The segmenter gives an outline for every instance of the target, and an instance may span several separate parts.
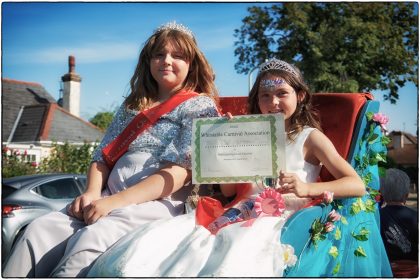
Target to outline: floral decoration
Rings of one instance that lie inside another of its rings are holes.
[[[291,267],[295,265],[297,261],[297,257],[294,253],[294,249],[291,245],[287,244],[281,244],[282,251],[283,253],[282,257],[285,268],[287,267]]]
[[[333,197],[334,193],[333,192],[325,191],[324,190],[323,197],[323,203],[328,205],[329,204],[333,202]]]
[[[280,216],[284,211],[286,207],[284,200],[280,193],[274,189],[270,188],[266,188],[264,191],[259,194],[255,201],[254,208],[257,214],[259,215]]]
[[[335,223],[335,222],[340,221],[341,221],[342,217],[334,208],[327,216],[325,219],[320,218],[315,220],[312,225],[311,228],[311,240],[315,247],[317,247],[318,242],[319,242],[326,239],[326,235],[331,232],[336,228]],[[336,240],[341,239],[341,232],[338,228],[338,232],[336,229]]]
[[[328,220],[332,221],[330,222],[335,222],[340,220],[341,219],[341,215],[333,209],[328,215]]]
[[[391,141],[386,135],[386,125],[389,119],[385,114],[368,112],[366,116],[368,124],[363,136],[359,143],[360,151],[355,157],[354,167],[364,183],[367,191],[365,196],[351,199],[349,212],[343,209],[342,200],[333,200],[328,193],[324,193],[322,207],[330,206],[333,209],[325,216],[317,219],[312,223],[311,230],[310,244],[316,249],[319,243],[326,239],[331,235],[332,240],[341,240],[341,228],[348,225],[347,218],[342,214],[353,216],[363,212],[369,214],[374,214],[377,209],[377,203],[381,201],[381,195],[377,187],[377,179],[373,173],[379,162],[386,162],[386,145]],[[355,257],[365,258],[368,257],[363,245],[369,238],[370,231],[363,225],[359,225],[350,233],[354,241],[353,253]],[[333,259],[335,263],[331,272],[333,276],[339,275],[341,264],[340,253],[340,249],[333,245],[329,249],[328,253]],[[378,168],[379,175],[384,174],[384,170]]]
[[[383,132],[386,131],[387,131],[386,126],[387,122],[388,124],[389,119],[385,114],[379,113],[375,113],[372,118],[373,121],[378,123],[381,127]]]

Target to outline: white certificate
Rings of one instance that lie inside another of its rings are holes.
[[[226,118],[210,118],[194,119],[193,124],[192,147],[192,180],[194,184],[213,183],[230,183],[253,182],[262,177],[274,178],[279,176],[279,170],[285,170],[285,139],[284,118],[282,114],[271,114],[267,115],[251,115],[237,116],[229,120]]]

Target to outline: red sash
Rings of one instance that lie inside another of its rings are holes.
[[[105,147],[102,150],[103,157],[108,167],[111,169],[119,158],[126,152],[130,143],[136,139],[138,135],[150,127],[163,115],[171,111],[185,101],[195,96],[198,96],[198,93],[189,91],[182,91],[182,92],[175,94],[161,104],[152,108],[140,112],[120,134],[110,143]]]

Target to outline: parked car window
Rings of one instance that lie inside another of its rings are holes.
[[[84,191],[86,189],[87,179],[86,177],[77,177],[76,180],[78,180],[80,184],[81,188],[82,186],[82,191]]]
[[[2,185],[2,199],[6,198],[7,197],[12,193],[16,191],[16,189],[12,187],[6,185]]]
[[[80,191],[76,183],[73,179],[68,178],[66,179],[62,179],[53,181],[37,186],[34,191],[43,196],[52,199],[74,198],[80,195]]]

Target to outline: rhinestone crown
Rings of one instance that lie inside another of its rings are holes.
[[[186,34],[192,38],[194,38],[193,32],[188,28],[185,26],[181,24],[176,23],[176,21],[172,21],[162,25],[157,28],[154,33],[160,32],[166,30],[176,30],[182,32]]]
[[[261,80],[260,85],[260,87],[270,89],[276,88],[276,87],[281,85],[286,82],[282,79],[280,78],[277,78],[273,79],[265,79]]]
[[[272,58],[260,65],[260,72],[263,72],[274,69],[275,70],[282,70],[290,73],[295,76],[298,76],[298,74],[294,67],[290,64],[282,60],[276,59],[277,58]]]

